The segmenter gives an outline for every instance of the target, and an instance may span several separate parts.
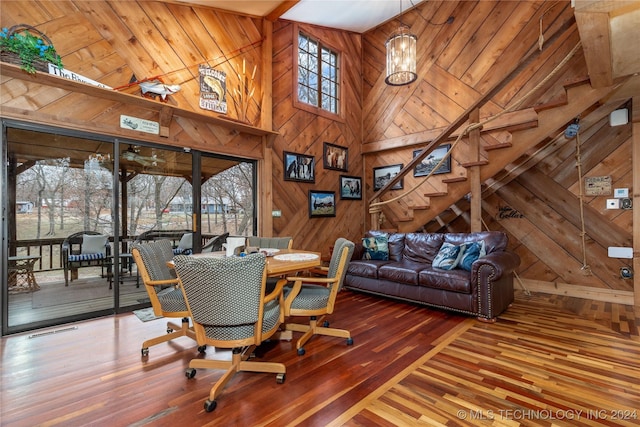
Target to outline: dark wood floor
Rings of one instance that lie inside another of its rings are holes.
[[[305,356],[297,356],[294,342],[269,342],[257,354],[258,358],[286,363],[286,383],[277,385],[274,374],[238,373],[226,387],[214,412],[206,413],[202,408],[212,383],[222,372],[199,370],[195,378],[187,379],[183,373],[190,359],[198,356],[194,343],[186,337],[150,348],[149,358],[140,358],[140,343],[145,339],[165,332],[163,319],[144,323],[132,314],[112,316],[1,339],[1,425],[6,426],[96,426],[311,425],[510,425],[639,425],[640,395],[640,316],[629,307],[568,298],[517,293],[517,302],[492,325],[453,314],[347,291],[340,294],[336,312],[331,319],[332,326],[349,328],[355,341],[352,347],[339,338],[315,337],[307,344]],[[540,419],[513,412],[500,419],[499,407],[513,409],[539,408],[571,410],[597,409],[590,418]],[[208,349],[206,358],[229,358],[229,351]],[[614,421],[615,414],[626,419]]]

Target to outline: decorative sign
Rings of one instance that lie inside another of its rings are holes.
[[[500,207],[499,208],[498,219],[518,218],[522,218],[525,216],[517,210],[511,207],[507,206],[502,206]]]
[[[160,131],[160,127],[158,122],[151,121],[124,115],[120,115],[120,127],[126,129],[134,130],[157,135]]]
[[[214,69],[210,67],[201,65],[199,66],[200,80],[200,108],[224,114],[227,114],[226,87],[226,73]]]
[[[612,189],[612,183],[611,176],[603,176],[599,177],[585,177],[585,196],[598,196],[611,195]]]
[[[98,82],[68,70],[60,68],[55,65],[51,63],[48,63],[48,70],[49,74],[52,74],[63,78],[97,86],[101,88],[108,89],[112,89],[111,87]]]

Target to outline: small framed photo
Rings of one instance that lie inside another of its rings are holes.
[[[285,151],[283,155],[284,176],[284,180],[289,181],[305,182],[314,183],[315,181],[315,158],[311,156],[289,152]]]
[[[325,169],[329,169],[338,170],[346,172],[348,171],[348,148],[336,145],[324,141],[323,150],[323,165]]]
[[[341,175],[340,178],[340,199],[362,200],[362,181],[360,177]]]
[[[331,191],[323,191],[309,190],[308,196],[309,202],[309,218],[318,217],[336,217],[335,192]]]
[[[374,183],[373,184],[374,192],[380,189],[384,186],[402,170],[404,164],[397,164],[393,165],[373,168],[373,177]],[[398,189],[403,189],[403,181],[401,178],[391,189],[395,190]]]
[[[451,144],[446,144],[438,147],[434,150],[414,168],[414,177],[427,176],[444,157],[451,147]],[[442,174],[451,172],[451,157],[449,156],[440,166],[433,174]],[[418,156],[422,150],[414,150],[413,153],[414,158]]]

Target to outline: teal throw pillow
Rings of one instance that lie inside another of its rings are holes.
[[[376,236],[374,237],[368,237],[362,239],[362,244],[364,248],[363,259],[374,260],[389,260],[388,239],[383,236]]]
[[[461,258],[459,263],[459,267],[467,271],[471,271],[471,267],[474,261],[486,255],[485,243],[484,240],[467,244],[464,252]]]
[[[435,257],[432,263],[432,267],[434,268],[446,270],[451,270],[457,267],[464,252],[465,248],[464,244],[459,246],[446,242],[442,244],[442,245],[438,253]]]

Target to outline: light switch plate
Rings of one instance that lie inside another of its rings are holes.
[[[607,199],[606,204],[606,209],[619,209],[620,207],[620,199]]]

